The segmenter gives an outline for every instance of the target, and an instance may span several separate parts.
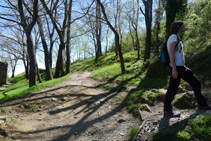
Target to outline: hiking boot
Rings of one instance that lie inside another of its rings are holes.
[[[211,110],[211,106],[199,106],[198,109],[201,110]]]
[[[164,111],[164,117],[170,117],[171,118],[176,117],[180,117],[180,113],[172,112],[170,112]]]

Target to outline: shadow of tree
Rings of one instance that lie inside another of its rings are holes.
[[[185,129],[188,124],[188,121],[191,119],[193,119],[197,117],[198,115],[202,115],[202,114],[206,113],[206,111],[200,110],[196,111],[196,112],[192,114],[188,117],[180,121],[175,122],[174,124],[170,125],[170,118],[166,117],[163,117],[159,122],[158,133],[156,133],[154,137],[153,140],[153,141],[164,140],[165,140],[166,137],[165,134],[169,134],[170,132],[172,134],[172,138],[168,138],[168,141],[176,140],[175,139],[176,136],[177,138],[177,133],[180,131],[186,130]],[[156,135],[160,135],[158,134],[163,133],[162,137],[157,137]]]

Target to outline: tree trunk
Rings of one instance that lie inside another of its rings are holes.
[[[11,78],[14,78],[16,66],[17,65],[17,61],[19,60],[15,59],[15,63],[13,67],[12,68],[12,74]]]
[[[142,13],[143,13],[145,17],[146,29],[146,35],[145,44],[145,48],[144,61],[145,61],[150,58],[151,48],[151,33],[152,17],[152,0],[146,0],[148,1],[142,0],[145,6],[145,14],[141,8],[140,9]]]
[[[68,13],[67,21],[68,19],[67,30],[67,37],[66,52],[66,59],[67,57],[66,64],[66,74],[70,73],[70,68],[71,62],[70,55],[71,51],[70,44],[70,34],[71,24],[71,20],[72,6],[72,0],[70,0],[69,3],[69,9],[67,15]]]
[[[167,42],[169,35],[170,37],[171,32],[170,34],[170,27],[172,22],[174,22],[176,16],[177,10],[177,8],[175,8],[177,5],[177,0],[169,0],[167,1],[166,10],[166,40]]]
[[[102,52],[101,39],[101,29],[102,31],[101,25],[101,21],[100,20],[101,16],[101,12],[100,5],[99,6],[98,2],[96,2],[96,32],[95,30],[96,34],[97,48],[96,56],[96,60],[98,60],[99,57],[102,56]]]
[[[49,59],[51,70],[52,68],[52,57],[53,47],[54,43],[53,40],[50,40],[50,46]]]
[[[134,38],[131,27],[131,22],[129,22],[129,30],[132,41],[133,47],[136,52],[137,49],[135,43]]]
[[[41,21],[41,20],[39,17],[37,21],[38,23],[39,29],[41,38],[44,51],[45,57],[44,55],[45,59],[45,64],[46,72],[47,80],[52,80],[53,79],[52,72],[50,65],[50,62],[49,57],[50,59],[49,54],[47,44],[46,42],[44,33],[43,28]]]
[[[42,83],[42,77],[41,79],[39,68],[37,64],[36,63],[37,73],[39,83]]]
[[[157,22],[157,26],[156,39],[156,53],[158,56],[159,52],[160,42],[159,38],[160,26],[160,21]]]
[[[122,74],[125,74],[126,73],[125,69],[124,60],[121,48],[121,45],[119,40],[119,36],[116,32],[115,37],[115,43],[118,50],[120,61],[121,68]]]
[[[140,60],[140,45],[139,40],[137,27],[135,31],[136,33],[136,39],[137,53],[137,60]]]
[[[36,57],[35,50],[33,46],[31,35],[31,31],[30,33],[26,33],[27,37],[27,48],[29,56],[30,63],[29,74],[29,85],[30,87],[36,85],[37,85],[36,76],[37,76]]]
[[[63,65],[64,67],[63,62],[63,56],[62,52],[65,45],[64,43],[60,43],[58,54],[56,65],[55,78],[60,78],[58,77],[66,75],[65,74],[64,69]],[[61,72],[61,75],[60,74]]]
[[[114,33],[115,35],[115,43],[116,47],[118,50],[119,55],[120,59],[120,62],[122,74],[125,74],[126,73],[125,69],[124,60],[121,49],[121,45],[119,39],[119,34],[118,33],[114,28],[109,21],[105,12],[105,9],[103,5],[100,1],[101,0],[97,0],[100,6],[105,19],[107,23],[110,28]]]
[[[24,66],[25,70],[25,78],[28,79],[29,79],[29,66],[28,68],[29,64],[28,60],[29,60],[27,56],[26,57],[22,56],[24,57],[22,61],[23,61]],[[26,59],[26,60],[25,61],[25,59]]]
[[[30,69],[29,76],[29,85],[30,87],[35,86],[37,85],[36,78],[37,71],[36,66],[37,62],[36,61],[36,56],[35,49],[33,45],[31,36],[31,32],[37,20],[38,12],[38,0],[34,0],[33,5],[33,15],[31,23],[29,23],[25,20],[29,17],[26,18],[25,15],[23,8],[23,2],[22,0],[18,0],[18,12],[20,13],[21,25],[23,28],[26,34],[27,38],[27,49],[30,61],[30,66],[29,71]]]

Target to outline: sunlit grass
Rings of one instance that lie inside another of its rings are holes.
[[[38,91],[45,88],[55,85],[62,82],[68,78],[71,74],[69,74],[63,77],[47,81],[45,81],[42,83],[38,83],[37,86],[29,87],[29,83],[27,79],[25,79],[24,74],[21,74],[14,78],[10,78],[10,81],[14,83],[14,84],[5,89],[1,91],[0,92],[0,101],[6,101],[17,98],[23,96],[32,92]]]

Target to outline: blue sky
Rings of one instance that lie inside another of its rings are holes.
[[[43,55],[39,55],[38,53],[37,57],[38,65],[40,68],[45,68],[44,64],[42,60],[43,59]],[[23,63],[20,61],[19,60],[16,70],[16,74],[18,74],[24,71]],[[195,1],[193,0],[188,0],[188,3]],[[0,12],[3,12],[1,8],[0,7]],[[11,74],[11,72],[9,72],[9,77]],[[140,3],[142,6],[141,1],[141,0],[140,1]],[[1,0],[0,3],[3,3]],[[127,0],[122,0],[125,1]],[[144,24],[143,25],[144,27]]]

